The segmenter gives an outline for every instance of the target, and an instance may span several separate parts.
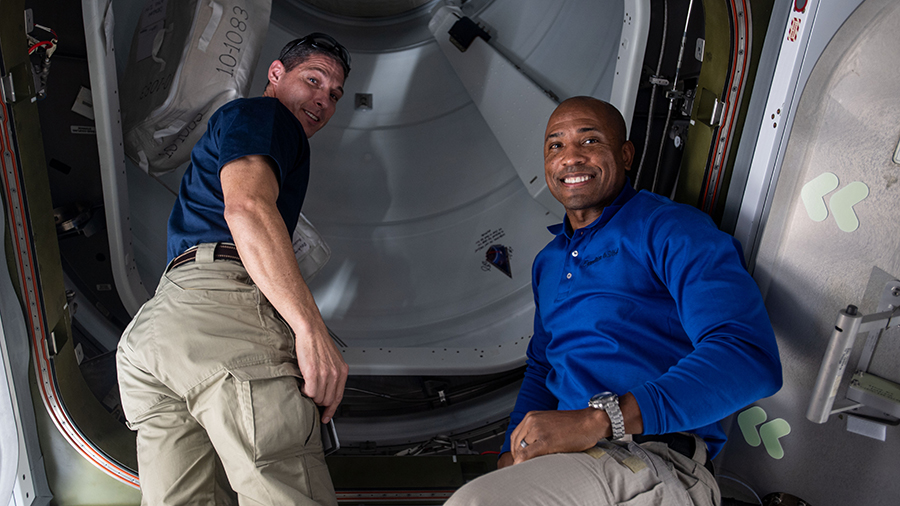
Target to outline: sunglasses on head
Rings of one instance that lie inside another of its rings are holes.
[[[333,54],[338,57],[342,64],[345,75],[349,75],[351,58],[347,49],[330,36],[322,33],[313,33],[301,38],[293,41],[283,49],[278,60],[283,60],[292,50],[298,46],[305,45]]]

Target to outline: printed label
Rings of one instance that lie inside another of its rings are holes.
[[[141,18],[136,54],[136,60],[139,61],[151,56],[153,48],[153,43],[158,32],[164,29],[167,1],[165,0],[149,0],[144,9]]]
[[[95,127],[91,126],[70,125],[70,130],[72,134],[82,134],[95,135],[96,131]]]
[[[180,146],[198,126],[202,124],[203,118],[203,113],[201,112],[196,115],[185,127],[180,130],[175,138],[169,144],[164,147],[162,152],[156,156],[171,158],[178,150]]]
[[[800,27],[801,21],[799,17],[794,17],[791,22],[791,25],[789,29],[788,34],[787,40],[793,43],[797,39]]]
[[[475,244],[475,253],[480,252],[490,245],[495,243],[501,238],[505,236],[505,231],[501,228],[492,230],[488,230],[482,233],[480,237]]]
[[[245,33],[248,27],[249,17],[249,12],[239,6],[234,6],[231,12],[231,16],[227,21],[227,30],[225,34],[225,41],[223,41],[218,58],[219,65],[217,65],[216,70],[234,78],[234,68],[239,64],[241,51],[245,40]]]

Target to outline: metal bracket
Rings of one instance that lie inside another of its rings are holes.
[[[900,282],[895,280],[887,283],[882,291],[877,308],[878,313],[891,312],[900,307]],[[857,366],[857,371],[867,371],[869,366],[879,339],[881,332],[869,332],[865,346]],[[885,329],[892,326],[889,321]]]
[[[895,280],[886,284],[882,292],[877,310],[880,312],[883,311],[893,310],[900,307],[900,281]]]
[[[30,34],[34,29],[33,9],[29,8],[24,10],[25,32],[26,34]]]
[[[649,77],[649,82],[654,85],[667,86],[671,83],[669,80],[661,76],[655,76],[655,75]]]
[[[700,88],[698,95],[697,119],[702,122],[712,127],[716,127],[721,123],[725,110],[725,102],[720,101],[714,93],[704,88]]]
[[[465,53],[445,35],[462,17],[460,12],[445,6],[437,10],[428,26],[437,41],[440,48],[507,156],[532,198],[542,205],[555,216],[562,218],[565,212],[562,206],[550,193],[545,182],[543,167],[543,157],[540,149],[523,145],[523,139],[543,138],[546,118],[550,117],[557,104],[544,89],[527,76],[522,70],[495,48],[479,37],[473,37]]]
[[[57,341],[57,337],[55,332],[50,332],[48,341],[49,349],[49,355],[52,357],[56,356],[59,352],[62,344]]]
[[[0,79],[0,93],[4,102],[8,104],[15,102],[15,89],[12,80],[12,74],[10,73]]]
[[[837,320],[821,365],[807,413],[807,418],[816,423],[824,423],[830,415],[858,408],[864,405],[880,410],[886,415],[900,417],[900,385],[867,373],[878,339],[884,330],[900,325],[900,281],[892,280],[885,285],[880,299],[877,313],[869,315],[862,315],[853,304],[841,311]],[[832,410],[833,405],[856,338],[859,333],[868,333],[869,336],[847,393],[847,398],[860,404]]]
[[[29,98],[33,101],[35,90],[30,62],[26,61],[11,69],[7,75],[0,77],[0,92],[5,103],[10,104]]]
[[[894,417],[900,417],[900,385],[860,370],[853,375],[846,397],[861,404],[878,410],[887,415]]]
[[[705,49],[705,45],[706,41],[702,38],[697,38],[695,46],[695,53],[694,55],[696,60],[703,63]]]

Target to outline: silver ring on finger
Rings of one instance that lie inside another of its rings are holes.
[[[525,448],[530,445],[523,439],[520,442],[519,446],[524,449]]]

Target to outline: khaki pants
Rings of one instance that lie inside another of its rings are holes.
[[[669,449],[664,443],[604,442],[585,452],[546,455],[487,474],[463,486],[446,502],[446,506],[475,505],[517,505],[568,506],[572,505],[675,506],[714,506],[720,504],[720,493],[714,478],[700,462],[706,462],[705,444],[698,437],[697,452],[694,460]]]
[[[212,243],[199,246],[196,260],[164,274],[154,297],[143,306],[121,337],[117,353],[118,378],[123,409],[132,429],[137,431],[137,447],[143,504],[230,504],[232,495],[221,479],[223,470],[241,505],[337,504],[323,455],[317,406],[299,392],[299,376],[292,334],[238,262],[213,260]]]

